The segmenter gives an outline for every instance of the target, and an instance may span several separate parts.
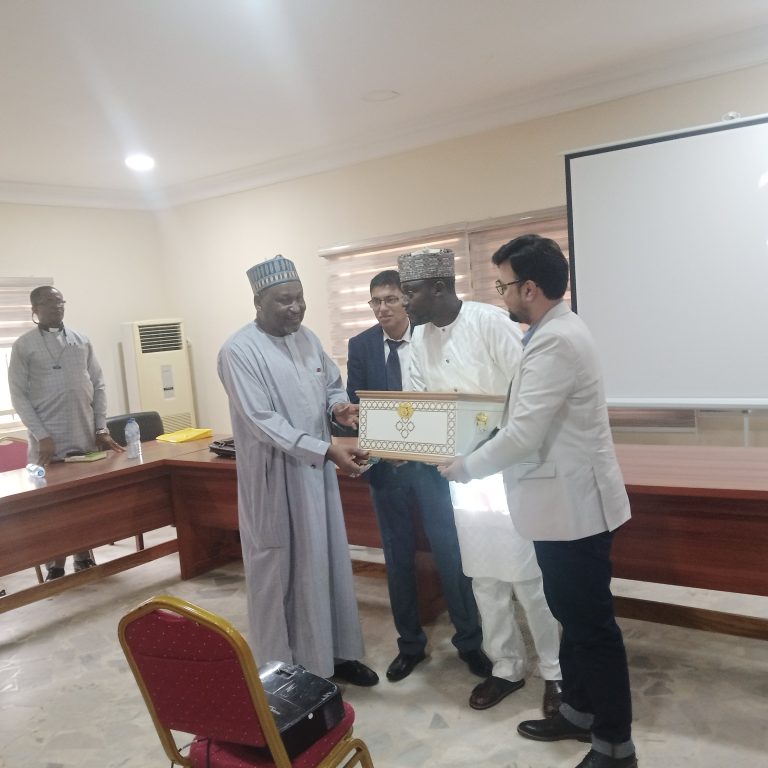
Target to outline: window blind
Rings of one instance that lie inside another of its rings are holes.
[[[35,327],[31,319],[31,311],[29,295],[33,288],[43,285],[53,285],[53,279],[49,277],[0,277],[0,364],[3,374],[0,378],[0,429],[4,426],[15,426],[20,423],[11,405],[7,373],[12,345],[17,338],[29,330]]]
[[[328,286],[329,300],[332,322],[331,335],[331,355],[340,366],[346,363],[348,339],[376,323],[373,313],[367,303],[370,298],[369,285],[372,278],[381,271],[391,269],[398,270],[398,255],[422,248],[451,248],[455,254],[456,290],[460,297],[471,298],[470,269],[466,233],[459,233],[407,240],[402,240],[337,254],[322,254],[327,260]]]
[[[534,233],[555,240],[568,258],[568,230],[565,207],[538,213],[524,214],[505,223],[501,221],[496,223],[490,222],[486,228],[471,230],[468,235],[471,269],[471,280],[475,300],[490,303],[505,309],[503,298],[496,289],[497,268],[492,262],[492,256],[502,245],[521,235]],[[569,290],[565,297],[567,301],[571,298]]]

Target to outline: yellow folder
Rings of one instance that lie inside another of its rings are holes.
[[[156,439],[159,441],[174,443],[179,443],[202,439],[210,438],[214,435],[211,428],[186,428],[177,431],[160,435]]]

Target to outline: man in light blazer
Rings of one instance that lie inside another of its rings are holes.
[[[636,768],[637,761],[631,737],[631,699],[627,661],[621,632],[615,621],[611,591],[611,545],[614,531],[630,518],[629,503],[613,446],[595,342],[583,322],[562,300],[568,281],[568,263],[554,240],[526,234],[507,243],[494,254],[493,261],[500,271],[497,284],[512,318],[531,326],[523,339],[524,348],[519,375],[515,379],[508,398],[507,415],[498,434],[468,456],[449,461],[440,471],[450,480],[467,481],[503,470],[510,511],[519,532],[533,540],[550,608],[563,627],[560,656],[563,678],[562,706],[553,719],[524,721],[517,726],[521,736],[542,741],[573,739],[592,743],[592,749],[576,768]]]

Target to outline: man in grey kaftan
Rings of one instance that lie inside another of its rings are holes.
[[[28,431],[28,462],[45,466],[51,461],[61,461],[71,452],[85,453],[97,450],[124,450],[110,438],[106,423],[107,404],[103,374],[88,338],[76,331],[64,327],[63,321],[65,301],[61,293],[51,286],[41,286],[31,291],[32,316],[37,318],[38,327],[19,337],[13,345],[8,373],[12,404]],[[74,555],[75,571],[95,566],[91,551],[87,550]],[[60,557],[48,563],[48,580],[64,575],[65,557]]]
[[[256,297],[257,319],[236,332],[221,348],[217,370],[229,397],[233,434],[237,452],[239,521],[249,599],[250,637],[259,664],[274,660],[300,664],[325,678],[334,674],[354,684],[371,685],[378,681],[374,672],[357,661],[364,652],[335,464],[348,474],[358,475],[364,452],[330,444],[330,417],[342,423],[355,423],[356,406],[350,406],[337,367],[325,353],[315,334],[301,326],[305,307],[300,283],[292,262],[280,257],[255,266],[248,274]]]

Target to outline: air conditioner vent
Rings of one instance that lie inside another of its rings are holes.
[[[164,324],[138,325],[138,330],[142,354],[169,351],[183,349],[183,343],[181,323],[168,323]]]
[[[182,320],[175,318],[159,318],[151,320],[147,319],[122,324],[122,352],[128,408],[130,412],[157,411],[163,420],[165,432],[170,432],[187,427],[196,427],[196,420],[189,350]]]
[[[181,413],[161,416],[165,432],[168,433],[194,426],[189,412]]]

